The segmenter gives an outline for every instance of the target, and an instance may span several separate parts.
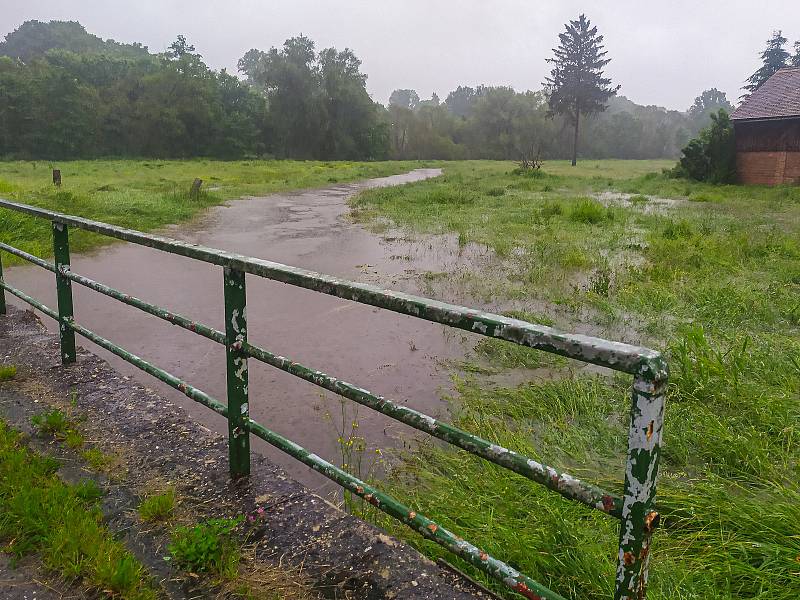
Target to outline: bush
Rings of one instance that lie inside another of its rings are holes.
[[[734,129],[728,113],[721,108],[717,114],[711,114],[712,124],[700,132],[698,138],[693,139],[682,150],[683,155],[671,174],[676,177],[686,178],[713,183],[729,183],[734,182],[736,177]]]

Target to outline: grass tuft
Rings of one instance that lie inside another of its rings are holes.
[[[12,379],[16,376],[17,372],[16,366],[12,365],[2,365],[0,368],[0,381],[7,381]]]
[[[176,503],[176,497],[175,490],[171,488],[165,492],[148,496],[140,503],[138,511],[141,518],[145,521],[164,521],[172,518]]]

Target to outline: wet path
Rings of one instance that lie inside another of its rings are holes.
[[[247,276],[249,339],[256,344],[436,416],[447,414],[440,392],[449,387],[449,377],[437,361],[464,355],[463,335],[427,322],[255,277]],[[356,280],[377,282],[395,289],[417,292],[413,273],[423,270],[446,270],[452,254],[431,245],[398,254],[398,247],[348,221],[347,199],[363,188],[405,183],[439,175],[439,169],[420,169],[411,173],[323,189],[236,200],[210,210],[187,225],[165,229],[167,236]],[[223,330],[222,268],[127,243],[72,257],[72,267],[76,272]],[[225,397],[224,347],[79,286],[73,285],[77,322],[224,401]],[[341,462],[336,428],[350,435],[354,404],[348,402],[344,418],[338,397],[269,366],[250,360],[250,405],[253,418],[334,462]],[[225,420],[80,337],[79,343],[95,351],[122,372],[169,397],[210,429],[226,432]],[[411,431],[363,407],[358,410],[359,433],[373,447],[397,446]],[[7,281],[55,307],[53,275],[35,267],[8,268]],[[327,480],[254,438],[254,445],[303,482],[319,489]],[[52,320],[42,319],[54,329]]]

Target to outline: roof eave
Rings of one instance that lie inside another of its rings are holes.
[[[731,120],[737,122],[753,122],[768,121],[791,120],[795,120],[800,119],[800,113],[795,115],[788,115],[769,117],[741,117],[731,116]]]

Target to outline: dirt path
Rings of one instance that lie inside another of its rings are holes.
[[[464,355],[464,339],[441,326],[254,277],[247,278],[249,335],[254,343],[432,414],[441,415],[447,410],[440,397],[450,380],[437,361]],[[440,175],[439,169],[419,169],[407,174],[322,189],[237,200],[211,210],[185,226],[166,228],[168,236],[351,279],[374,282],[417,293],[414,274],[422,270],[447,271],[453,254],[431,245],[408,251],[348,221],[347,199],[364,188],[401,184]],[[131,244],[119,244],[92,254],[72,257],[75,271],[223,330],[222,279],[221,268]],[[224,348],[80,286],[73,286],[77,321],[224,401],[225,395]],[[330,460],[340,461],[336,427],[349,431],[354,417],[351,406],[342,418],[339,399],[286,374],[251,360],[250,383],[252,417]],[[224,420],[82,338],[79,342],[109,361],[114,367],[186,408],[195,419],[217,431],[226,431]],[[410,433],[383,416],[361,409],[358,413],[359,431],[372,447],[396,446]],[[33,266],[8,269],[7,281],[55,307],[53,275]],[[296,479],[319,490],[331,489],[326,479],[256,440],[256,448],[287,469]]]

